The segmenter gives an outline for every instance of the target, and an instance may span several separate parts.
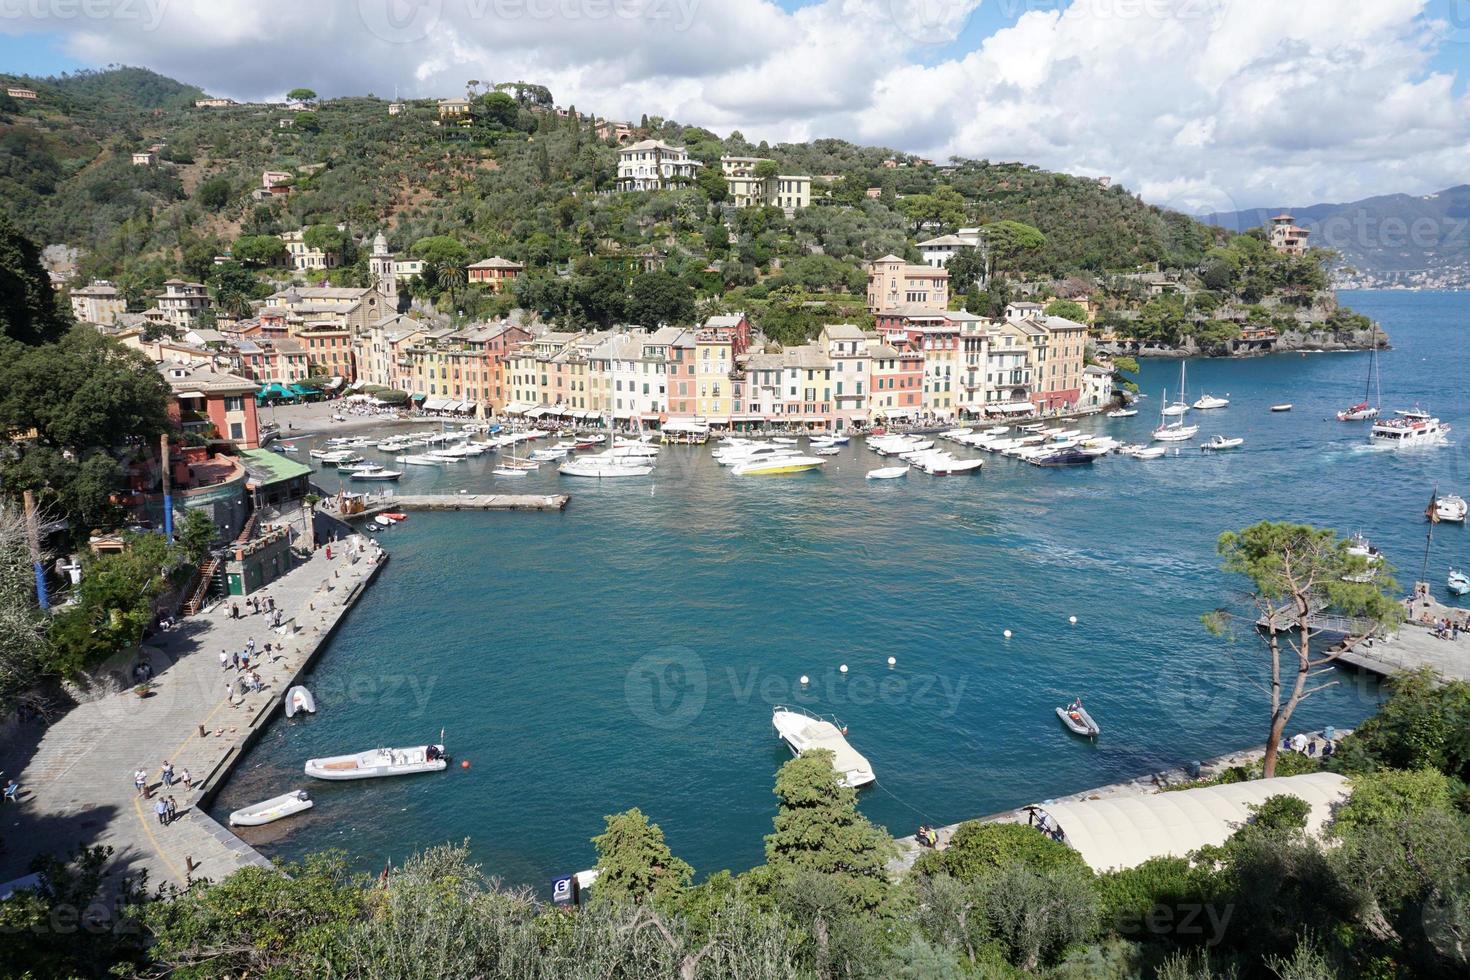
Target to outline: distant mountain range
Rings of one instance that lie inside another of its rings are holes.
[[[1338,285],[1364,287],[1470,288],[1470,185],[1459,185],[1430,195],[1389,194],[1349,203],[1319,204],[1303,207],[1262,208],[1206,215],[1204,221],[1238,232],[1266,224],[1272,216],[1285,212],[1294,216],[1297,224],[1311,231],[1310,244],[1335,249],[1342,257],[1337,275]]]

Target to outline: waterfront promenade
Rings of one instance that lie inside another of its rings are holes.
[[[147,870],[150,885],[219,879],[248,864],[268,866],[270,862],[196,807],[210,797],[255,733],[277,709],[283,695],[382,566],[387,556],[358,536],[322,549],[258,595],[270,595],[283,615],[283,627],[272,630],[263,614],[249,615],[238,599],[228,600],[149,639],[142,652],[154,668],[154,694],[142,700],[130,689],[79,705],[45,729],[24,729],[33,739],[15,738],[0,751],[0,767],[21,782],[23,803],[0,808],[6,850],[0,856],[0,882],[27,874],[31,860],[40,853],[66,854],[81,844],[104,844],[115,848],[111,872],[133,875]],[[220,668],[219,651],[243,651],[249,638],[255,639],[263,690],[227,700],[227,684],[239,679],[239,671]],[[188,768],[193,778],[193,791],[160,785],[162,761],[171,761],[177,774]],[[180,818],[162,827],[152,809],[160,793],[175,798]],[[140,799],[133,785],[133,771],[145,768],[153,798]],[[242,618],[230,618],[231,604],[241,605]],[[273,644],[272,657],[263,657],[266,642]]]

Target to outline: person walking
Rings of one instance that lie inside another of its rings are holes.
[[[180,781],[186,793],[192,791],[192,777],[190,772],[186,766],[180,773]]]
[[[219,661],[222,670],[229,669],[230,663],[228,652],[222,649],[219,654]]]
[[[255,638],[251,637],[247,639],[246,646],[246,651],[248,655],[253,655],[256,648],[256,643]]]
[[[168,818],[168,822],[171,823],[177,818],[177,805],[173,796],[169,796],[167,800],[166,813]]]
[[[168,760],[164,760],[161,769],[161,781],[164,787],[172,787],[174,780],[174,769],[172,765]]]
[[[163,826],[167,826],[169,822],[168,805],[161,796],[156,802],[154,808],[159,824]]]
[[[238,651],[233,651],[231,656],[234,669],[238,670],[240,666],[240,655]]]
[[[147,777],[146,770],[140,767],[134,771],[134,782],[139,796],[143,798],[148,798],[147,783]]]

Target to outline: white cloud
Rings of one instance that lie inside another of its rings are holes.
[[[769,0],[345,0],[335,3],[270,0],[149,0],[109,0],[116,5],[162,12],[158,30],[148,30],[148,18],[0,19],[0,30],[65,31],[72,54],[87,62],[142,64],[236,98],[273,97],[298,84],[323,92],[443,96],[462,91],[466,80],[534,80],[549,85],[561,103],[618,117],[650,113],[771,141],[837,136],[923,153],[1020,160],[1074,172],[1112,176],[1151,199],[1183,206],[1298,204],[1394,191],[1423,192],[1463,181],[1470,114],[1451,77],[1428,67],[1443,36],[1425,17],[1426,0],[1073,0],[1008,0],[1033,8],[968,52],[930,64],[935,46],[955,39],[981,0],[823,0],[787,12]]]

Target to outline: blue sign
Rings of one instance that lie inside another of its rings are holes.
[[[571,904],[574,900],[574,876],[562,876],[553,881],[552,898],[555,903],[562,904]]]

